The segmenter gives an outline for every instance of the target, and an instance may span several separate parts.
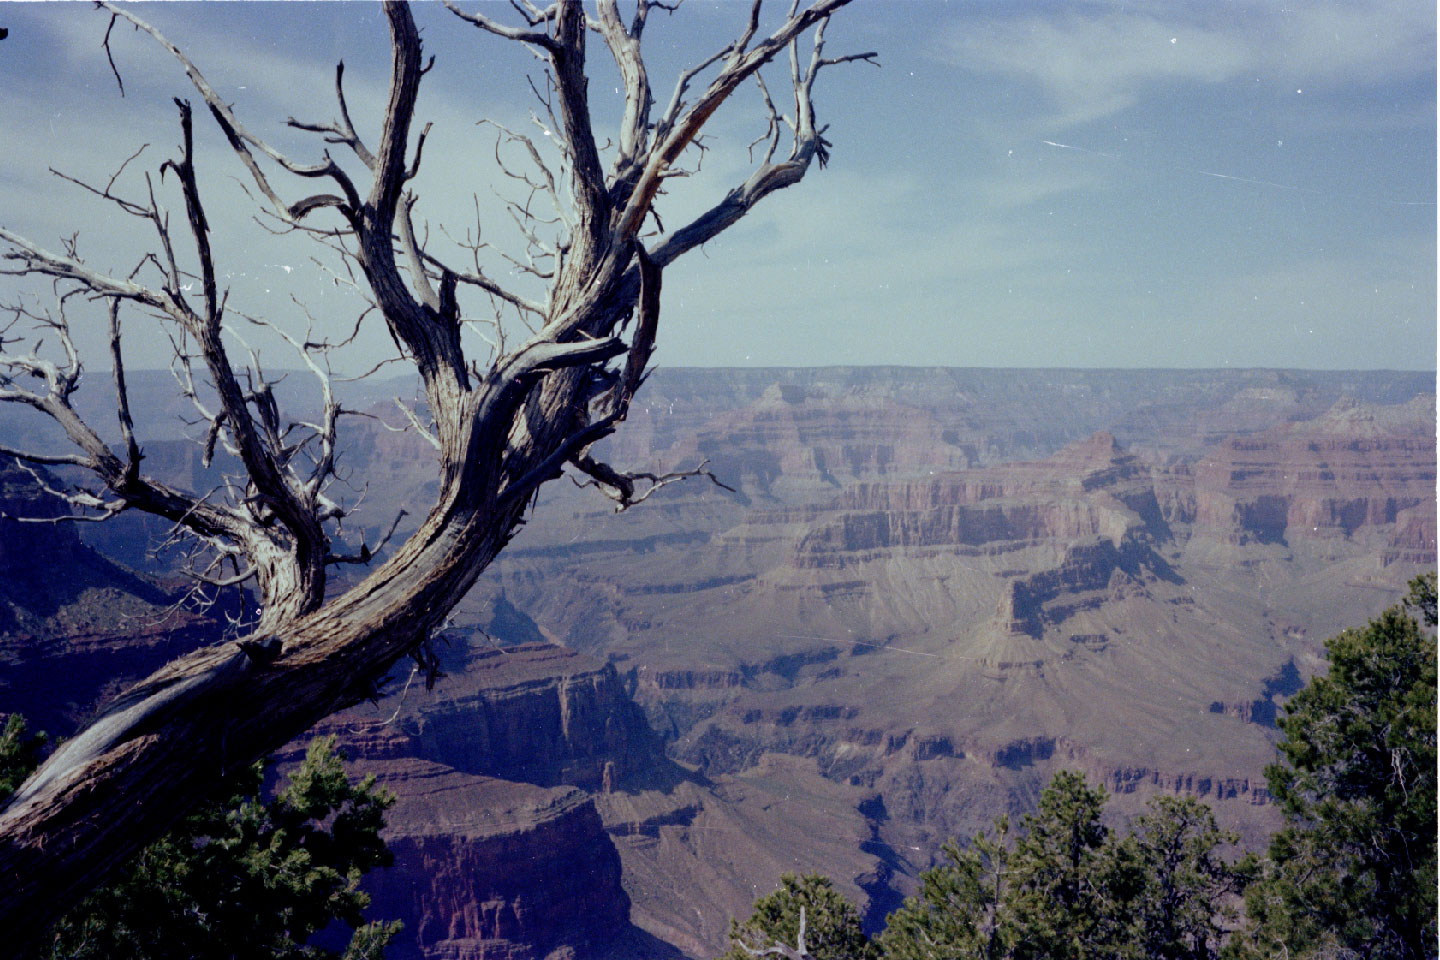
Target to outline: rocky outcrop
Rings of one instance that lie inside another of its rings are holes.
[[[1101,538],[1068,545],[1060,565],[1007,583],[997,610],[997,618],[1009,633],[1040,637],[1047,623],[1061,623],[1079,609],[1097,607],[1106,601],[1143,593],[1145,581],[1156,579],[1156,569],[1169,569],[1147,544],[1134,539],[1124,538],[1118,546],[1110,540]],[[1054,602],[1068,596],[1069,602]]]
[[[1121,767],[1102,772],[1098,779],[1114,794],[1130,794],[1138,791],[1186,795],[1210,802],[1236,800],[1256,806],[1265,806],[1273,803],[1273,797],[1262,778],[1236,777],[1220,777],[1191,773],[1169,773],[1138,767]]]
[[[717,417],[678,445],[675,455],[684,460],[706,460],[719,475],[729,477],[731,485],[753,494],[781,499],[808,498],[826,491],[836,491],[858,480],[967,466],[977,455],[973,445],[965,445],[924,410],[908,407],[880,393],[857,390],[834,390],[781,383],[768,387],[752,405]]]
[[[1403,514],[1424,503],[1433,507],[1436,475],[1433,398],[1392,408],[1377,407],[1342,398],[1322,418],[1275,428],[1246,438],[1232,437],[1205,456],[1193,468],[1195,495],[1193,516],[1184,518],[1208,533],[1233,542],[1281,543],[1293,537],[1353,536],[1364,530],[1396,524]]]
[[[866,554],[894,548],[921,547],[979,547],[990,543],[1119,535],[1126,529],[1130,517],[1107,504],[1067,501],[1043,503],[1015,503],[976,507],[945,506],[923,511],[848,513],[819,525],[797,545],[797,567],[842,567],[844,554]]]
[[[590,797],[573,787],[546,788],[467,774],[430,761],[406,757],[366,766],[398,799],[387,818],[386,840],[396,859],[393,867],[367,875],[363,886],[373,897],[372,915],[405,922],[401,941],[386,953],[397,960],[440,958],[444,960],[541,960],[545,958],[598,956],[629,929],[629,900],[621,885],[621,862]]]
[[[652,955],[630,922],[630,900],[622,885],[620,856],[588,790],[601,795],[663,779],[667,764],[660,746],[614,668],[566,648],[537,642],[497,648],[484,638],[461,631],[443,643],[447,673],[429,694],[402,687],[373,707],[351,709],[326,721],[311,734],[336,734],[355,771],[371,773],[398,798],[384,833],[396,858],[394,867],[366,876],[374,916],[403,920],[406,932],[388,954],[400,960],[553,960],[607,957],[618,939],[629,944],[627,957]],[[296,762],[302,748],[297,741],[281,759]]]
[[[1240,702],[1213,701],[1208,708],[1211,713],[1222,714],[1240,719],[1246,722],[1259,724],[1263,726],[1274,727],[1278,712],[1277,705],[1272,699],[1256,699]]]
[[[534,643],[498,648],[460,631],[449,637],[450,675],[439,680],[433,694],[394,694],[373,708],[352,709],[316,729],[338,734],[355,770],[371,772],[398,797],[386,831],[396,865],[365,878],[374,899],[372,915],[406,922],[403,942],[390,952],[401,960],[646,960],[680,960],[670,940],[701,956],[723,949],[729,917],[746,910],[756,893],[730,861],[778,874],[800,862],[832,873],[876,871],[875,860],[857,848],[865,833],[858,826],[819,845],[787,836],[779,846],[749,836],[755,830],[789,829],[768,803],[749,811],[734,810],[739,792],[691,775],[668,760],[625,689],[637,679],[565,647]],[[750,674],[794,671],[796,663],[775,661]],[[844,711],[834,707],[816,712],[827,717]],[[626,888],[637,886],[638,907]],[[287,760],[298,760],[298,743]]]
[[[653,691],[711,689],[728,689],[742,687],[746,681],[745,672],[737,669],[697,669],[693,670],[645,670],[636,672],[638,686]]]
[[[1437,518],[1434,510],[1427,505],[1421,505],[1398,512],[1396,519],[1395,529],[1382,556],[1382,563],[1387,566],[1398,563],[1403,563],[1435,566],[1437,562]]]
[[[598,662],[569,649],[546,644],[527,644],[499,649],[471,649],[462,667],[439,688],[439,695],[403,711],[398,725],[412,739],[417,754],[465,771],[545,786],[570,785],[593,791],[616,787],[649,769],[662,754],[661,744],[630,697],[612,664]]]
[[[1121,449],[1112,435],[1102,433],[1066,448],[1044,462],[1016,464],[904,482],[860,484],[833,500],[828,510],[820,512],[796,548],[796,567],[834,569],[886,550],[926,548],[981,548],[987,545],[1105,537],[1117,542],[1149,520],[1160,522],[1149,467]]]

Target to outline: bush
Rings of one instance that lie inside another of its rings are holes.
[[[357,887],[366,870],[391,863],[391,856],[379,834],[394,796],[376,787],[373,776],[352,784],[345,774],[333,736],[312,741],[304,760],[272,800],[261,800],[263,768],[258,764],[227,783],[226,799],[206,805],[136,857],[117,881],[91,894],[56,925],[48,956],[54,960],[200,958],[259,960],[282,958],[377,960],[402,925],[364,921],[370,898]],[[0,801],[9,795],[35,767],[43,737],[26,738],[22,719],[12,714],[0,739]],[[343,954],[306,943],[313,935],[338,920],[355,929]]]

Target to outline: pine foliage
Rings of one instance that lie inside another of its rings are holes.
[[[227,799],[206,805],[136,857],[120,879],[86,898],[56,925],[48,956],[52,960],[100,960],[123,957],[133,960],[378,960],[402,925],[366,921],[363,915],[370,899],[358,886],[365,871],[392,862],[380,832],[394,796],[376,786],[373,776],[353,784],[346,775],[332,737],[312,741],[303,762],[271,800],[262,799],[263,768],[258,764],[230,782]],[[355,930],[344,950],[327,949],[307,941],[337,920]],[[8,738],[0,742],[0,779],[5,776],[7,757],[15,753]]]
[[[952,841],[943,850],[945,862],[921,875],[920,891],[890,916],[879,941],[885,960],[1138,960],[1208,960],[1216,955],[1223,936],[1222,924],[1234,917],[1227,904],[1239,887],[1240,873],[1219,852],[1236,838],[1218,828],[1208,807],[1192,798],[1155,797],[1127,834],[1115,834],[1102,822],[1107,793],[1073,772],[1060,772],[1041,795],[1037,812],[1022,819],[1014,843],[1007,843],[1011,827],[1005,818],[997,819],[993,833],[976,835],[966,848]]]
[[[795,947],[799,933],[801,908],[805,910],[806,925],[805,944],[809,956],[816,960],[878,960],[878,951],[863,931],[859,911],[834,886],[830,879],[816,874],[801,876],[786,873],[781,879],[780,888],[756,901],[750,918],[742,923],[732,919],[730,933],[732,948],[720,960],[749,960],[753,956],[745,948],[764,951],[778,945]]]
[[[1271,841],[1265,875],[1247,892],[1246,909],[1252,923],[1243,953],[1261,957],[1331,956],[1405,960],[1426,960],[1437,956],[1436,897],[1436,576],[1432,574],[1412,582],[1408,602],[1389,610],[1360,630],[1347,630],[1326,643],[1330,666],[1287,704],[1279,725],[1283,733],[1279,760],[1266,775],[1288,823]]]

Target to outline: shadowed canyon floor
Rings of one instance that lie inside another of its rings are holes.
[[[1131,813],[1154,791],[1193,793],[1253,844],[1278,822],[1263,784],[1279,706],[1321,665],[1322,640],[1397,601],[1410,578],[1436,564],[1434,376],[1386,372],[851,370],[676,370],[656,373],[605,456],[634,470],[708,465],[735,493],[692,478],[617,516],[599,494],[562,481],[546,488],[529,524],[453,617],[439,650],[447,673],[430,692],[403,667],[385,699],[332,718],[360,770],[373,769],[400,797],[389,829],[398,865],[370,880],[379,914],[407,920],[403,957],[496,958],[707,955],[723,949],[726,923],[791,870],[827,872],[879,922],[951,835],[971,833],[999,813],[1025,811],[1056,769],[1075,768],[1104,783]],[[372,544],[400,508],[423,512],[434,466],[421,442],[362,421],[354,426],[347,460],[355,477],[371,477],[364,518]],[[94,631],[39,609],[12,580],[0,649],[0,711],[11,709],[41,643],[59,661]],[[129,520],[85,532],[97,550],[136,564],[156,530]],[[205,472],[174,433],[146,443],[157,468],[194,483]],[[100,589],[119,576],[157,605],[165,589],[115,566],[72,538]],[[139,632],[112,627],[117,657]],[[8,527],[0,560],[16,555],[19,533]],[[100,691],[75,691],[65,700],[90,704]]]

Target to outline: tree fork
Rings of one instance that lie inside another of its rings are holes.
[[[55,919],[211,791],[219,777],[263,757],[334,711],[369,694],[391,665],[426,641],[511,538],[537,488],[577,461],[626,504],[640,501],[622,473],[600,471],[586,451],[623,421],[655,347],[662,268],[727,228],[770,194],[798,182],[826,146],[814,124],[811,90],[819,69],[859,57],[823,58],[823,26],[847,0],[796,1],[772,34],[753,44],[761,5],[755,1],[743,36],[679,77],[668,107],[655,121],[639,41],[650,0],[636,0],[637,14],[628,30],[608,0],[601,6],[605,38],[627,85],[622,149],[609,178],[600,165],[587,97],[585,40],[591,26],[579,0],[558,0],[523,28],[502,27],[479,13],[452,12],[487,32],[543,51],[557,86],[571,209],[550,222],[521,209],[528,225],[562,223],[545,306],[504,289],[482,273],[454,270],[423,249],[410,222],[414,198],[405,187],[419,169],[423,130],[411,154],[409,136],[423,67],[419,33],[406,4],[386,0],[393,58],[390,89],[373,155],[356,137],[336,69],[341,123],[292,125],[348,147],[375,178],[366,197],[333,158],[309,165],[295,162],[250,132],[181,50],[132,12],[101,1],[113,17],[127,20],[178,59],[258,193],[257,202],[290,230],[311,233],[363,277],[398,349],[422,377],[440,452],[440,496],[418,530],[359,585],[321,606],[323,587],[335,524],[348,512],[323,494],[335,474],[335,421],[342,411],[331,395],[325,342],[301,341],[272,326],[320,381],[325,408],[319,423],[282,423],[260,365],[236,370],[220,341],[227,301],[216,291],[209,233],[192,159],[190,109],[181,103],[183,154],[161,168],[177,174],[203,282],[203,305],[190,306],[164,213],[153,196],[141,203],[79,184],[156,231],[160,249],[143,259],[164,276],[158,288],[91,269],[70,245],[54,255],[0,225],[0,260],[19,265],[5,271],[66,285],[59,317],[24,314],[57,335],[70,365],[0,349],[0,400],[25,404],[57,421],[81,453],[0,450],[36,464],[67,464],[91,469],[113,498],[75,493],[70,505],[111,515],[134,508],[162,516],[224,557],[248,562],[233,579],[261,578],[267,608],[255,635],[183,656],[135,686],[47,761],[0,812],[0,914],[8,933],[0,957],[22,955]],[[721,102],[809,29],[815,32],[809,68],[790,57],[796,109],[790,157],[774,163],[775,141],[751,176],[702,215],[645,249],[637,238],[666,177]],[[141,473],[119,354],[121,301],[170,324],[180,391],[201,413],[206,462],[220,442],[245,470],[217,500],[177,490]],[[72,292],[108,301],[125,450],[116,454],[70,406],[81,371],[62,306]],[[464,354],[457,283],[471,285],[543,322],[538,332],[513,352],[498,344],[487,372]],[[339,189],[286,203],[259,163],[262,159],[303,180],[326,178]],[[221,406],[209,410],[192,376],[192,366],[207,375]],[[688,84],[712,66],[719,74],[687,105]],[[308,470],[294,461],[307,442],[326,450]],[[319,229],[306,221],[326,210],[344,225]],[[301,442],[282,439],[296,427],[308,432]],[[409,266],[397,265],[396,237]],[[621,370],[605,366],[624,354]]]

